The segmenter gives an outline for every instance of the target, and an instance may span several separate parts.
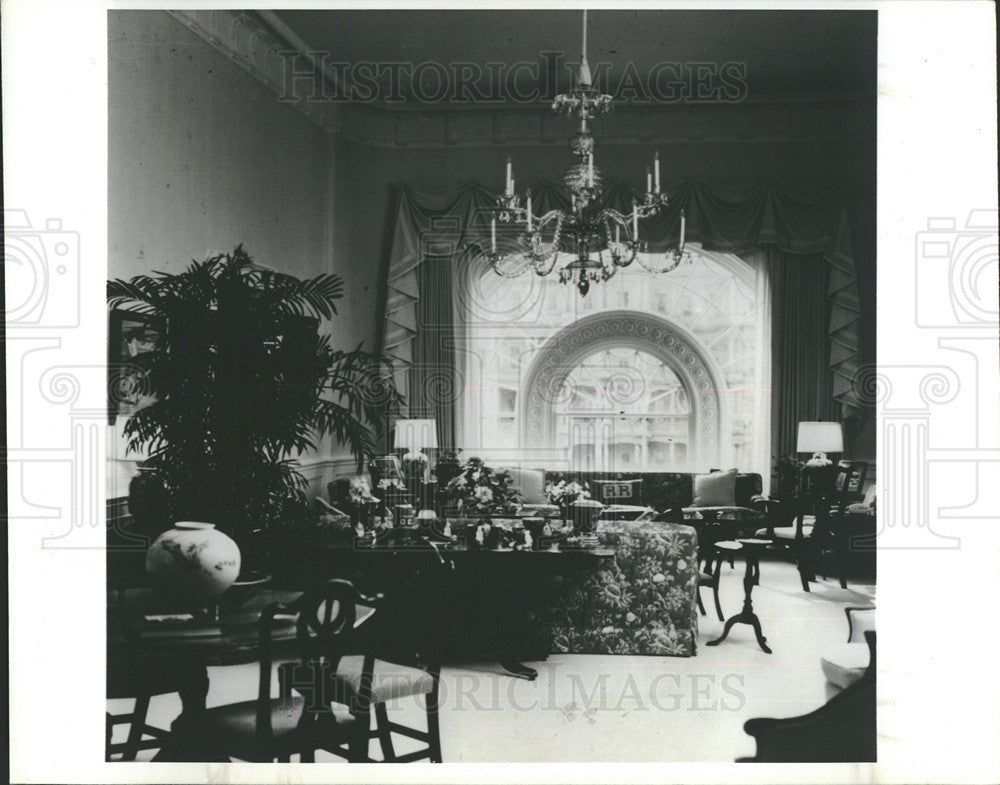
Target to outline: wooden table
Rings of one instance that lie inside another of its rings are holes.
[[[171,726],[171,735],[155,758],[159,761],[209,761],[212,754],[199,734],[209,686],[208,666],[254,662],[258,655],[258,631],[256,620],[262,610],[274,601],[285,604],[302,593],[294,589],[263,589],[239,609],[219,610],[220,633],[202,637],[189,635],[183,629],[158,631],[152,636],[145,631],[144,616],[201,612],[203,608],[182,606],[150,588],[138,588],[109,592],[108,619],[108,646],[109,668],[117,660],[148,660],[151,667],[174,668],[184,675],[178,688],[183,709]],[[460,548],[444,549],[437,552],[429,548],[358,548],[335,555],[346,558],[354,567],[371,574],[376,581],[380,575],[394,574],[420,580],[434,564],[461,580],[469,575],[516,574],[523,576],[590,568],[615,555],[611,549],[523,551],[498,551]],[[279,653],[284,649],[292,656],[296,634],[293,620],[274,630],[272,639]],[[538,672],[519,663],[513,651],[502,652],[498,662],[509,672],[527,679],[536,679]],[[498,618],[498,628],[514,628],[517,607],[500,601],[495,607],[510,613],[510,618]],[[360,611],[357,626],[364,624],[374,612],[371,608]],[[321,578],[311,574],[311,582]]]
[[[219,634],[193,636],[183,627],[167,628],[147,633],[146,615],[203,613],[206,608],[180,604],[151,589],[137,588],[109,593],[108,616],[108,669],[115,667],[115,661],[144,664],[152,668],[177,670],[182,710],[171,726],[171,733],[155,759],[159,761],[203,761],[211,759],[212,753],[199,733],[209,687],[208,666],[254,661],[258,651],[258,627],[255,620],[263,609],[273,602],[285,603],[297,597],[301,592],[264,589],[238,609],[219,610]],[[294,621],[275,629],[273,639],[278,649],[291,651],[296,635]],[[370,617],[373,609],[368,609],[361,621]]]
[[[358,548],[348,551],[331,551],[328,555],[331,574],[359,574],[365,576],[365,590],[383,592],[391,605],[394,597],[405,597],[407,608],[397,609],[396,618],[385,622],[390,629],[419,617],[423,608],[459,607],[458,620],[475,624],[475,602],[469,599],[473,594],[480,603],[479,612],[494,630],[497,662],[509,673],[530,680],[537,678],[537,671],[520,663],[526,652],[520,651],[523,603],[519,599],[554,575],[594,569],[615,556],[614,549],[589,548],[530,550],[494,550],[453,545],[449,547],[395,548]],[[443,623],[432,635],[450,637],[463,636]]]
[[[714,543],[718,553],[727,554],[742,551],[745,556],[745,574],[743,582],[745,595],[743,607],[740,612],[729,618],[725,623],[723,632],[719,638],[706,642],[707,646],[715,646],[726,639],[732,627],[738,623],[750,625],[754,631],[758,644],[764,652],[771,654],[772,650],[767,646],[759,618],[753,610],[752,597],[753,586],[759,584],[759,555],[772,544],[771,540],[746,538],[735,541],[725,541]]]

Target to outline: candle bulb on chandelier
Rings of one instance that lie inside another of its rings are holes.
[[[652,193],[652,175],[650,170],[647,166],[647,171],[646,176],[647,174],[646,183],[647,193]]]
[[[633,210],[632,214],[633,232],[633,239],[637,241],[638,239],[638,217],[637,204],[635,200],[633,200]]]
[[[594,184],[594,164],[593,153],[588,154],[588,183],[589,187],[593,188]]]
[[[654,157],[654,185],[655,191],[658,195],[661,189],[660,182],[660,160],[658,151],[656,151]]]
[[[679,250],[683,251],[685,243],[685,226],[686,222],[684,209],[682,209],[680,215],[680,227]]]
[[[527,230],[530,232],[532,229],[532,204],[530,188],[526,190],[526,203],[527,225]]]
[[[491,219],[491,248],[492,252],[496,253],[496,219],[494,215]]]
[[[615,240],[616,244],[620,245],[620,233],[621,225],[616,223],[615,230]]]
[[[512,161],[510,156],[508,156],[506,162],[506,177],[505,181],[506,191],[506,195],[509,196],[513,195]]]

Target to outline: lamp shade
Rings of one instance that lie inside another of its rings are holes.
[[[395,422],[394,449],[405,449],[411,452],[418,452],[426,448],[437,448],[436,420],[432,419],[400,419]]]
[[[798,428],[796,451],[800,453],[828,453],[832,452],[836,453],[843,452],[843,435],[841,423],[835,422],[807,421],[799,423]]]

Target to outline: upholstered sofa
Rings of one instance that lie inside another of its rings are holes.
[[[601,481],[617,481],[640,480],[639,487],[640,497],[629,503],[647,505],[659,512],[680,508],[692,508],[694,500],[694,474],[675,472],[630,473],[612,472],[587,472],[573,471],[565,472],[545,471],[545,481],[564,479],[588,484],[593,488]],[[736,475],[735,506],[749,511],[753,510],[753,497],[762,493],[762,477],[755,473],[740,473]]]

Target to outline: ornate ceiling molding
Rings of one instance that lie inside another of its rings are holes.
[[[721,455],[721,438],[725,414],[719,391],[719,377],[695,339],[684,330],[659,316],[633,311],[611,311],[584,318],[568,326],[549,339],[535,358],[525,380],[526,396],[520,418],[520,449],[542,448],[555,444],[555,407],[560,400],[566,378],[586,356],[607,347],[627,345],[654,355],[670,365],[688,389],[692,404],[692,437],[689,454],[693,465],[716,463]]]
[[[310,100],[302,84],[336,78],[313,61],[316,73],[305,73],[311,58],[302,41],[268,12],[224,10],[171,10],[169,14],[271,90],[279,100],[305,115],[324,130],[361,144],[385,148],[433,148],[503,146],[564,146],[566,134],[566,118],[553,116],[548,103],[541,101],[529,104],[435,103],[392,104],[337,101],[320,97]],[[615,111],[601,122],[601,144],[606,146],[657,143],[771,143],[795,142],[850,143],[863,137],[859,121],[860,96],[852,94],[751,96],[737,103],[616,104]],[[293,75],[290,63],[293,54],[298,54]]]

